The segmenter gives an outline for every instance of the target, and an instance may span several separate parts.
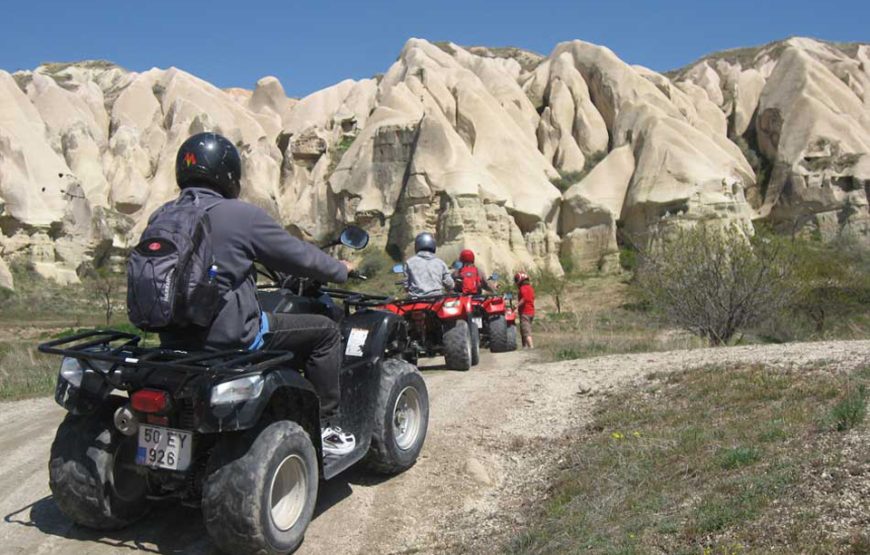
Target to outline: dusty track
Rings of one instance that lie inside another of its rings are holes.
[[[430,432],[419,464],[402,475],[385,480],[357,471],[322,485],[316,516],[299,553],[380,553],[461,551],[463,546],[474,545],[474,551],[496,550],[488,541],[494,531],[517,524],[516,508],[522,504],[522,496],[534,491],[545,467],[559,463],[547,456],[546,446],[572,425],[587,419],[596,394],[643,379],[646,374],[695,367],[713,363],[754,362],[783,365],[836,361],[845,366],[870,363],[870,341],[849,341],[621,355],[549,364],[535,364],[521,352],[499,355],[484,354],[480,366],[467,373],[427,370],[425,374],[431,401]],[[213,553],[197,510],[171,506],[162,508],[144,522],[120,532],[103,536],[71,525],[53,504],[47,484],[48,449],[63,412],[50,398],[0,404],[0,515],[0,553],[120,553],[136,550],[167,553]]]

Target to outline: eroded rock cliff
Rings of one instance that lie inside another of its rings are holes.
[[[870,45],[837,46],[808,39],[791,39],[764,47],[717,54],[667,76],[623,62],[607,48],[579,41],[561,43],[546,57],[517,49],[469,48],[411,38],[383,77],[342,82],[298,100],[288,98],[276,77],[263,77],[253,90],[221,89],[175,68],[134,73],[103,61],[48,65],[12,75],[0,70],[0,287],[13,286],[8,263],[27,263],[46,277],[72,282],[86,262],[123,254],[139,234],[150,211],[176,194],[173,163],[178,146],[190,134],[206,130],[222,133],[239,146],[243,161],[243,198],[263,206],[297,236],[321,241],[349,221],[366,226],[372,234],[374,245],[397,258],[408,255],[413,236],[423,229],[435,231],[444,257],[451,258],[463,247],[474,248],[486,268],[544,268],[560,273],[564,262],[579,270],[616,269],[618,247],[624,243],[642,244],[661,231],[698,222],[731,223],[752,234],[752,221],[763,217],[778,225],[817,230],[828,236],[845,231],[867,238],[870,231],[867,196],[870,191]]]

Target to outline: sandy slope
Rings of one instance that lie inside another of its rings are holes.
[[[609,389],[628,385],[652,372],[669,371],[715,363],[760,362],[771,364],[803,364],[832,360],[847,367],[870,362],[870,340],[745,347],[612,356],[538,365],[521,352],[498,355],[483,354],[481,365],[469,372],[425,371],[431,402],[430,432],[420,462],[408,472],[386,481],[355,470],[322,486],[317,513],[299,553],[374,553],[462,551],[462,546],[474,545],[474,551],[496,550],[488,541],[494,530],[521,524],[517,510],[528,493],[535,491],[544,467],[559,463],[547,455],[547,444],[562,435],[571,425],[588,418],[596,395]],[[120,532],[102,536],[71,525],[55,507],[47,485],[47,455],[54,431],[64,412],[49,399],[0,404],[0,530],[0,553],[115,553],[139,549],[153,552],[213,553],[197,510],[178,507],[164,508],[144,522]]]

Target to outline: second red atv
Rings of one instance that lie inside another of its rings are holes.
[[[505,303],[505,297],[511,298],[509,293],[505,296],[499,295],[476,295],[472,297],[472,321],[479,329],[480,343],[481,347],[489,347],[492,353],[498,353],[516,350],[516,314],[513,308]]]

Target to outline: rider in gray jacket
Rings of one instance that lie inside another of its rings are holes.
[[[430,233],[424,232],[417,235],[415,239],[415,247],[416,255],[408,259],[404,267],[406,277],[405,286],[409,294],[413,297],[423,297],[441,294],[445,291],[452,291],[454,283],[451,273],[445,262],[435,256],[436,246],[435,237]]]

